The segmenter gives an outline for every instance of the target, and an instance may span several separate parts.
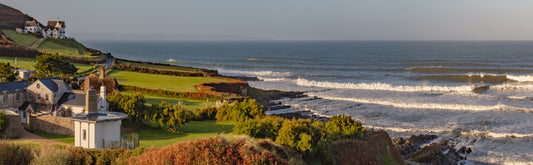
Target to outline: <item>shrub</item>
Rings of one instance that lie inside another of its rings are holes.
[[[237,134],[243,134],[248,135],[255,138],[269,138],[273,140],[275,140],[278,135],[278,132],[281,127],[283,122],[283,118],[271,116],[266,116],[263,118],[247,119],[241,122],[237,123],[234,129]]]
[[[0,141],[0,164],[29,164],[33,158],[32,149],[28,146],[19,145],[14,143],[9,143],[6,141]]]
[[[221,138],[211,138],[209,139],[200,139],[188,142],[179,143],[163,148],[153,148],[148,150],[142,154],[128,159],[128,164],[148,164],[152,165],[175,164],[288,164],[287,159],[288,153],[273,144],[263,144],[269,142],[262,141],[260,146],[267,146],[270,148],[265,148],[259,147],[258,143],[254,140],[239,139],[233,140],[228,140]]]
[[[363,137],[366,131],[365,131],[360,122],[356,121],[353,120],[351,116],[346,116],[344,114],[340,115],[331,117],[329,121],[326,124],[326,129],[329,135],[332,140],[344,139],[348,139],[359,138]]]
[[[47,146],[48,147],[42,147],[41,151],[37,155],[35,152],[34,157],[35,157],[31,162],[31,164],[39,165],[46,164],[56,164],[58,165],[69,164],[71,163],[71,159],[70,155],[67,151],[63,150],[58,150],[55,148]]]
[[[262,105],[256,103],[256,101],[252,99],[247,99],[241,102],[237,101],[230,105],[228,104],[227,103],[217,109],[217,113],[216,116],[217,120],[222,121],[243,121],[246,119],[254,118],[258,117],[262,117],[266,114],[264,114],[264,109]]]
[[[123,113],[127,114],[130,119],[137,119],[140,117],[144,116],[144,112],[146,108],[147,107],[143,104],[145,103],[144,96],[140,93],[136,93],[132,95],[123,95],[116,91],[113,91],[107,98],[109,105],[111,111],[123,112]]]
[[[197,110],[196,118],[194,119],[202,121],[203,120],[216,120],[217,108],[215,107],[206,107],[208,108],[204,108],[198,111]]]
[[[7,115],[2,111],[0,111],[0,131],[1,131],[5,129],[9,126],[9,116]]]

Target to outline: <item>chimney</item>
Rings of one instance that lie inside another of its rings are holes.
[[[103,80],[105,76],[105,70],[103,66],[101,66],[100,69],[99,80]]]
[[[97,94],[96,90],[92,89],[88,90],[87,89],[86,96],[86,100],[85,109],[88,114],[92,113],[96,113],[98,112],[97,107]]]

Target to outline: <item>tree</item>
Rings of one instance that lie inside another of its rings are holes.
[[[71,75],[77,72],[78,68],[77,68],[72,64],[67,61],[64,60],[60,55],[56,54],[44,54],[37,56],[37,62],[33,65],[36,70],[38,75],[44,77],[51,77],[56,76],[65,77],[69,75]]]
[[[185,109],[179,104],[172,105],[167,103],[163,101],[159,104],[152,105],[152,109],[148,112],[146,112],[145,119],[152,121],[157,121],[162,129],[169,132],[177,132],[180,127],[186,122],[187,118],[187,113]]]
[[[14,81],[16,79],[15,75],[11,69],[12,69],[9,63],[6,63],[0,62],[0,78],[4,78],[8,81]]]
[[[252,99],[247,99],[241,102],[236,101],[231,105],[225,104],[219,108],[218,108],[216,116],[217,120],[222,121],[243,121],[247,119],[251,119],[261,117],[265,116],[264,115],[264,109],[262,105],[256,103],[256,101]]]
[[[135,120],[139,118],[137,117],[142,117],[144,116],[144,112],[146,108],[144,104],[145,103],[144,96],[140,93],[136,93],[132,95],[123,95],[118,92],[115,91],[111,93],[107,99],[110,105],[110,109],[113,111],[122,112],[126,114],[127,114],[130,119]]]

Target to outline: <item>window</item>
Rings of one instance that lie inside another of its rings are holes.
[[[48,94],[45,94],[45,100],[48,101],[49,101],[49,97]]]
[[[19,102],[20,102],[21,98],[21,94],[20,91],[17,91],[16,94],[16,101]]]
[[[4,97],[4,104],[8,104],[8,94],[5,94]]]
[[[32,94],[28,92],[28,100],[32,101],[31,100],[32,98]]]
[[[36,86],[38,90],[40,88],[40,84],[38,84]]]
[[[36,94],[37,98],[37,101],[40,101],[41,97],[40,98],[40,94]]]
[[[84,128],[83,133],[83,140],[87,140],[86,139],[87,134],[86,136],[86,130]]]

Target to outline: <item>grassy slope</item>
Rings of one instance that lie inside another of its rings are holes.
[[[43,52],[55,54],[56,53],[58,53],[63,56],[71,57],[80,59],[91,60],[98,60],[105,59],[105,57],[101,55],[99,56],[89,56],[89,53],[87,48],[81,44],[72,39],[46,39],[40,44],[36,47],[36,50]]]
[[[32,58],[17,58],[17,67],[19,68],[31,70],[34,70],[33,64],[34,66],[36,59]],[[78,73],[79,73],[92,69],[92,66],[87,64],[75,63],[71,63],[74,65],[78,68]],[[3,62],[9,62],[11,66],[14,66],[15,57],[1,57],[0,55],[0,61]]]
[[[175,66],[157,65],[145,63],[133,62],[125,61],[121,60],[117,60],[118,63],[133,66],[146,68],[150,68],[160,70],[164,70],[182,72],[197,72],[198,69],[187,67]]]
[[[149,147],[162,147],[174,144],[179,141],[187,141],[202,138],[206,138],[213,137],[220,134],[229,133],[233,131],[234,123],[218,123],[212,119],[207,121],[192,121],[188,122],[180,129],[181,133],[169,133],[156,128],[145,127],[136,131],[139,135],[140,141],[140,146]]]
[[[19,33],[14,30],[2,30],[6,36],[12,40],[13,40],[14,43],[18,45],[29,47],[35,42],[39,39],[31,34],[23,34]]]
[[[181,101],[182,105],[184,105],[186,109],[193,110],[203,109],[204,108],[214,106],[215,102],[215,100],[210,100],[206,105],[206,100],[200,100],[185,98],[171,97],[161,96],[156,94],[144,93],[143,94],[144,98],[145,96],[146,103],[151,104],[158,104],[164,101],[171,104],[179,104]],[[121,91],[122,94],[133,94],[133,91]]]
[[[39,131],[35,131],[31,133],[33,133],[39,136],[56,141],[61,142],[72,145],[76,144],[75,143],[74,138],[73,136],[57,134],[41,132]]]
[[[215,78],[203,77],[185,77],[166,75],[153,74],[133,72],[129,71],[114,70],[107,75],[117,78],[119,80],[119,84],[136,86],[138,87],[152,89],[160,89],[181,92],[200,92],[195,86],[202,83],[213,82],[226,82],[227,80]]]

